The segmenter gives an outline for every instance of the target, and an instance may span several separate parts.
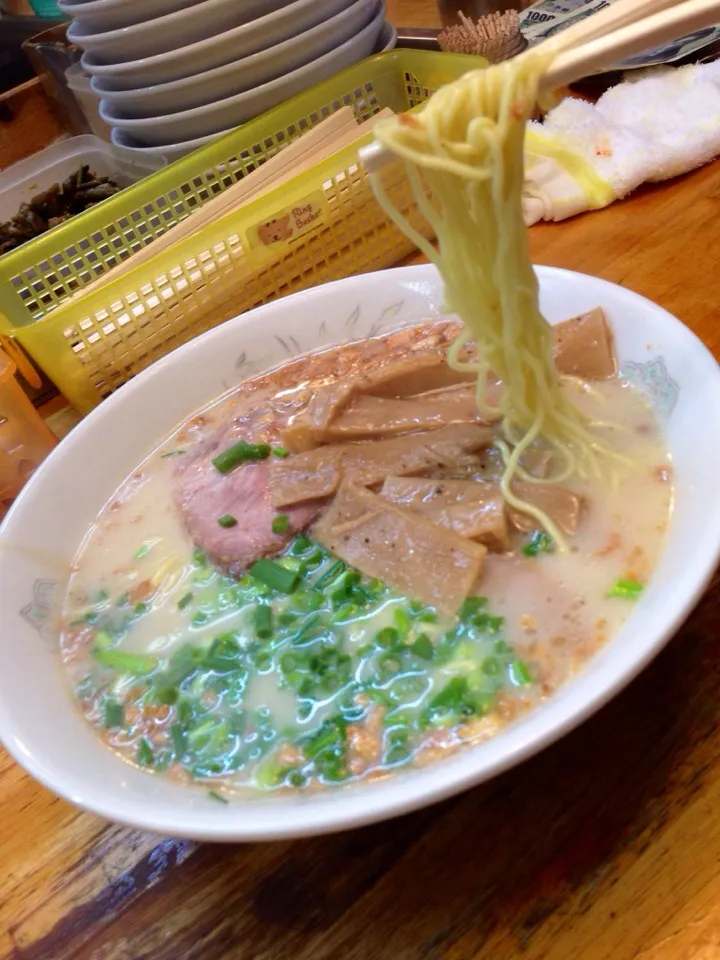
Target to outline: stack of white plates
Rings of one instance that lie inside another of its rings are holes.
[[[385,0],[151,0],[58,0],[59,7],[72,19],[67,38],[84,50],[81,65],[92,76],[91,89],[101,98],[100,115],[112,128],[112,141],[118,145],[175,158],[211,140],[367,56],[395,46],[396,32],[385,19]]]

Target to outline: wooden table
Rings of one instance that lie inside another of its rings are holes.
[[[524,765],[455,799],[407,817],[334,837],[252,846],[209,846],[150,836],[103,823],[47,793],[0,752],[0,953],[2,960],[238,960],[464,960],[718,960],[720,954],[720,612],[715,582],[679,635],[631,687],[577,731]],[[532,228],[534,260],[599,275],[647,295],[684,320],[720,356],[717,298],[717,251],[720,247],[720,163],[668,184],[639,191],[630,201],[560,224]],[[433,24],[433,0],[390,0],[394,22]]]

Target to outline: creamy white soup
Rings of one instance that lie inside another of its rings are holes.
[[[564,539],[556,544],[532,515],[507,507],[498,484],[504,467],[497,447],[498,423],[478,412],[474,382],[448,368],[445,354],[458,328],[453,324],[425,325],[296,360],[241,386],[181,426],[122,482],[89,533],[76,559],[66,601],[60,650],[79,706],[110,749],[146,770],[206,788],[220,801],[240,790],[315,789],[429,763],[466,744],[479,743],[551,695],[614,635],[641,595],[661,552],[672,501],[672,470],[662,432],[641,395],[616,372],[611,334],[599,310],[555,329],[555,359],[565,390],[624,461],[593,481],[542,482],[553,475],[552,455],[539,442],[527,454],[513,492],[549,517]]]

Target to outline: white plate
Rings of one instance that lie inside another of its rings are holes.
[[[348,7],[354,0],[295,0],[288,6],[235,28],[156,56],[145,57],[135,54],[135,59],[125,62],[107,63],[88,51],[80,58],[84,69],[91,75],[111,80],[115,89],[130,89],[167,82],[186,77],[224,65],[283,41],[314,26]]]
[[[383,24],[384,8],[376,17],[352,38],[309,64],[255,88],[233,96],[189,110],[154,117],[135,119],[128,117],[120,106],[105,99],[101,100],[99,110],[101,118],[112,127],[130,134],[138,143],[153,146],[206,136],[214,132],[244,123],[371,54],[383,27],[388,35],[388,43],[394,45],[395,39],[394,29],[387,23]],[[381,49],[390,48],[383,44]]]
[[[204,0],[152,0],[152,4],[146,0],[58,0],[58,8],[70,18],[82,18],[83,22],[90,26],[110,30],[151,19],[198,4]]]
[[[139,145],[130,137],[121,130],[111,130],[111,141],[114,146],[121,147],[131,155],[137,157],[142,163],[142,158],[163,158],[170,162],[180,158],[208,144],[230,132],[233,128],[229,130],[219,131],[215,134],[187,141],[164,145],[160,147],[148,147]]]
[[[99,62],[107,63],[120,62],[162,54],[201,40],[210,38],[272,12],[281,12],[279,8],[287,6],[292,0],[219,0],[204,0],[202,2],[148,21],[108,30],[102,25],[92,25],[81,18],[74,20],[67,29],[68,40],[96,57]]]
[[[418,266],[365,275],[322,286],[267,304],[217,328],[167,356],[126,385],[88,416],[50,456],[15,502],[0,533],[0,738],[9,752],[43,784],[74,803],[101,816],[158,834],[210,840],[253,840],[308,835],[356,826],[413,810],[481,782],[520,762],[569,731],[613,696],[647,664],[684,620],[708,581],[720,553],[720,506],[717,495],[720,445],[709,440],[720,436],[720,370],[708,351],[690,331],[660,307],[623,288],[590,277],[550,268],[538,268],[543,312],[553,322],[602,304],[613,327],[622,370],[645,387],[664,424],[675,467],[676,501],[666,547],[656,571],[625,625],[579,674],[545,704],[486,743],[466,748],[432,766],[399,772],[387,780],[302,795],[235,800],[225,807],[207,796],[206,790],[187,788],[130,766],[105,748],[73,704],[57,654],[53,618],[78,544],[117,485],[178,423],[242,379],[305,352],[441,316],[442,288],[434,267]]]
[[[260,85],[297,69],[324,55],[353,37],[378,15],[383,5],[382,0],[357,0],[351,6],[310,29],[282,42],[228,64],[175,81],[128,90],[115,90],[112,79],[92,77],[91,87],[95,94],[118,107],[127,116],[133,118],[152,117],[189,109],[223,99]]]

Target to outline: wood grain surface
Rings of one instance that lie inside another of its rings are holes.
[[[67,132],[54,111],[50,101],[44,92],[39,78],[35,78],[0,95],[0,171],[28,157],[44,148]]]
[[[10,960],[430,960],[718,960],[720,954],[720,582],[717,578],[687,623],[659,657],[627,690],[578,730],[524,765],[455,799],[394,821],[327,838],[259,845],[211,846],[150,836],[103,823],[47,793],[0,752],[0,958]],[[535,261],[592,273],[647,295],[681,318],[720,356],[717,265],[720,242],[720,163],[669,183],[640,191],[627,201],[561,224],[531,228]],[[394,22],[432,24],[437,15],[432,0],[390,0]]]

